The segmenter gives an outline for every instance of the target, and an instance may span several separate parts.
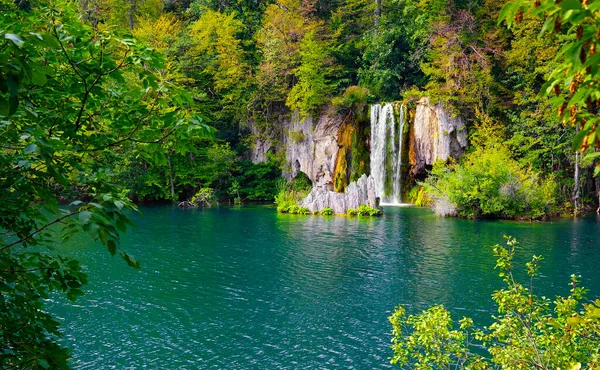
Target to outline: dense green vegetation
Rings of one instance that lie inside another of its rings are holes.
[[[580,286],[578,277],[572,275],[570,295],[566,297],[557,297],[552,303],[548,298],[536,296],[533,283],[537,274],[542,257],[536,256],[525,266],[530,281],[524,285],[516,280],[512,261],[518,244],[515,240],[509,238],[506,247],[497,244],[494,248],[499,274],[506,286],[491,295],[499,310],[492,324],[484,328],[476,328],[472,319],[462,318],[457,329],[448,311],[442,306],[434,306],[417,315],[407,315],[405,307],[399,306],[389,318],[393,328],[393,344],[394,356],[391,360],[392,364],[423,369],[447,369],[454,368],[487,369],[495,367],[509,369],[531,368],[540,369],[594,369],[600,365],[600,300],[586,303],[586,289]]]
[[[539,174],[527,167],[523,167],[516,161],[510,158],[510,153],[505,146],[493,146],[485,148],[478,148],[464,157],[459,164],[446,165],[442,162],[437,163],[433,168],[430,175],[423,185],[429,197],[433,198],[433,207],[437,214],[443,216],[457,216],[472,218],[522,218],[537,219],[551,213],[555,187],[553,176],[541,180]]]
[[[80,19],[95,32],[120,32],[139,45],[150,46],[165,59],[160,77],[184,87],[198,117],[217,129],[214,140],[191,138],[183,141],[171,135],[165,140],[162,153],[152,167],[147,164],[146,152],[124,150],[106,163],[120,162],[110,169],[135,201],[188,200],[202,188],[212,188],[218,201],[274,200],[274,182],[283,168],[281,151],[265,165],[246,162],[247,151],[258,138],[274,141],[276,152],[281,119],[296,109],[303,116],[316,115],[328,105],[341,113],[368,102],[414,99],[426,95],[467,119],[473,153],[487,146],[489,141],[503,144],[517,165],[539,175],[540,181],[552,177],[556,185],[552,197],[555,208],[580,210],[584,205],[597,205],[600,181],[592,169],[597,162],[598,125],[595,116],[596,32],[593,25],[580,20],[586,15],[582,6],[546,4],[537,8],[527,2],[504,8],[505,0],[454,1],[446,0],[392,0],[380,1],[352,0],[320,1],[282,0],[257,3],[245,0],[226,2],[199,0],[174,3],[151,0],[138,0],[125,4],[112,0],[87,0],[77,4]],[[20,4],[20,12],[37,13],[40,9],[36,2]],[[510,28],[498,23],[499,15],[510,21]],[[572,145],[573,141],[586,153],[577,154]],[[559,11],[563,16],[560,24],[554,21]],[[542,14],[551,14],[546,22]],[[593,4],[585,11],[594,12]],[[8,99],[3,109],[9,110]]]
[[[167,66],[163,55],[119,32],[97,29],[79,20],[79,9],[71,3],[59,2],[53,3],[35,3],[35,11],[4,4],[10,9],[0,14],[4,40],[1,47],[0,68],[0,107],[3,118],[1,124],[0,177],[2,185],[2,201],[0,205],[0,272],[0,317],[2,352],[0,368],[67,368],[68,352],[56,343],[58,323],[43,310],[43,301],[54,291],[62,292],[70,300],[82,295],[81,286],[86,283],[86,276],[78,262],[55,254],[53,250],[58,240],[65,241],[78,231],[88,232],[90,238],[100,241],[112,255],[119,253],[130,266],[139,268],[139,263],[119,247],[119,234],[131,224],[126,214],[135,208],[118,182],[116,159],[123,153],[138,158],[149,166],[164,160],[172,143],[176,141],[184,148],[193,141],[209,137],[213,132],[194,111],[192,97],[180,85],[165,74]],[[66,207],[57,202],[72,195],[78,198]]]
[[[126,213],[136,209],[134,202],[188,200],[194,204],[275,200],[281,212],[308,213],[296,205],[311,183],[278,184],[283,164],[282,153],[272,153],[266,163],[253,164],[245,157],[256,136],[275,141],[282,117],[297,109],[304,118],[318,113],[326,106],[347,113],[356,105],[385,100],[409,100],[426,95],[467,119],[472,143],[469,154],[455,164],[436,166],[424,188],[433,200],[447,200],[457,214],[466,217],[540,218],[552,211],[551,206],[578,211],[600,199],[598,151],[600,144],[598,72],[598,1],[529,2],[520,0],[505,7],[505,0],[388,0],[287,0],[260,2],[245,0],[164,2],[157,0],[3,1],[0,16],[0,173],[2,200],[0,207],[0,282],[1,368],[66,368],[68,352],[56,344],[57,322],[43,310],[43,300],[56,290],[75,300],[87,278],[78,263],[46,249],[82,230],[101,242],[112,255],[119,253],[130,266],[139,267],[139,263],[119,247],[119,236],[130,224]],[[359,207],[355,214],[372,215],[377,211]],[[506,20],[510,28],[496,22],[499,17]]]

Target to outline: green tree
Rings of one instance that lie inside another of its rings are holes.
[[[250,70],[245,60],[241,42],[238,36],[242,29],[242,22],[236,19],[234,14],[226,14],[209,10],[202,14],[199,20],[191,25],[191,36],[196,43],[190,51],[197,59],[201,72],[201,77],[206,76],[211,83],[207,88],[212,88],[223,97],[222,103],[232,105],[241,99],[248,86],[247,84],[250,80],[248,76]]]
[[[119,28],[133,30],[138,24],[139,19],[157,19],[160,15],[163,9],[163,2],[159,0],[80,0],[81,11],[85,19],[89,21],[96,27],[104,29],[108,27],[115,26]]]
[[[86,277],[78,262],[60,255],[60,246],[76,232],[87,232],[92,240],[99,240],[112,255],[119,253],[130,266],[139,268],[139,262],[119,248],[119,234],[131,224],[126,214],[136,208],[126,196],[126,191],[114,181],[114,156],[125,150],[134,150],[146,156],[150,165],[164,155],[162,145],[169,137],[184,139],[207,135],[211,131],[192,114],[192,102],[186,91],[158,71],[165,69],[164,55],[117,33],[102,30],[80,23],[78,11],[72,2],[59,1],[38,2],[31,10],[23,10],[7,3],[13,9],[0,13],[0,31],[3,41],[0,52],[0,187],[2,198],[0,205],[0,338],[0,368],[67,368],[68,351],[58,345],[56,339],[60,334],[57,321],[44,311],[44,301],[54,290],[73,300],[81,294]],[[60,206],[58,202],[70,193],[76,195],[74,202]]]
[[[542,94],[551,98],[552,103],[563,123],[575,126],[577,132],[572,146],[584,152],[589,148],[600,147],[600,128],[597,107],[600,100],[600,91],[598,79],[599,71],[598,63],[600,56],[596,51],[598,44],[598,29],[600,28],[599,3],[586,1],[580,2],[574,0],[562,2],[542,1],[532,2],[519,0],[510,2],[504,6],[500,14],[500,21],[505,21],[509,27],[523,21],[524,17],[536,17],[544,21],[540,34],[559,37],[563,40],[560,52],[556,56],[556,64],[541,90]],[[600,163],[597,163],[596,174],[600,173]],[[597,152],[589,155],[593,158],[600,156]]]
[[[289,92],[286,103],[292,110],[299,109],[301,117],[306,117],[316,112],[317,109],[323,106],[328,96],[333,90],[333,83],[327,78],[333,71],[332,61],[328,54],[326,47],[316,40],[313,32],[309,32],[304,37],[300,46],[301,65],[294,71],[298,81]]]
[[[285,103],[290,90],[296,81],[295,71],[301,65],[301,44],[306,34],[317,29],[321,26],[321,22],[310,17],[310,14],[303,10],[303,3],[299,0],[283,0],[275,4],[271,4],[266,8],[261,28],[255,36],[260,56],[260,62],[258,67],[256,79],[258,87],[252,103],[254,110],[269,114],[274,111],[274,107],[279,107]]]

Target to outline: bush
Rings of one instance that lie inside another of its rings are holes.
[[[304,141],[305,140],[305,136],[303,132],[299,130],[290,130],[288,133],[289,139],[290,139],[292,143],[300,143]]]
[[[365,204],[359,206],[357,213],[360,216],[377,216],[382,214],[381,210],[373,208]]]
[[[300,207],[296,204],[291,204],[288,209],[288,213],[294,214],[298,214],[300,210]]]
[[[209,207],[216,203],[215,194],[213,189],[209,188],[202,188],[191,198],[190,203],[197,207],[205,206]]]
[[[415,205],[420,207],[429,206],[433,205],[433,200],[429,196],[425,189],[422,185],[418,185],[410,189],[409,195],[409,202]]]
[[[422,184],[428,196],[433,199],[432,206],[439,216],[458,216],[470,218],[487,217],[510,219],[526,218],[531,219],[538,219],[550,214],[550,206],[554,200],[554,183],[552,178],[542,180],[538,174],[529,168],[522,167],[515,161],[510,158],[510,153],[505,147],[499,146],[480,148],[465,156],[460,164],[447,165],[440,161],[434,165],[429,178]]]
[[[349,208],[347,211],[347,215],[352,216],[356,216],[357,214],[357,213],[356,209],[352,208]]]
[[[308,179],[301,175],[287,183],[284,179],[280,179],[277,184],[277,192],[275,196],[275,202],[278,212],[283,213],[298,213],[299,208],[298,203],[308,195],[312,185]]]
[[[333,215],[333,211],[332,208],[328,208],[328,207],[321,210],[320,214],[323,215]]]
[[[335,108],[340,109],[345,108],[360,107],[365,105],[369,97],[369,91],[367,88],[360,86],[349,86],[344,92],[342,96],[336,97],[332,99],[332,104]]]
[[[542,258],[535,255],[525,267],[531,281],[528,288],[517,282],[513,276],[512,261],[517,243],[509,237],[506,248],[499,245],[494,247],[499,275],[507,286],[503,289],[495,292],[492,296],[498,307],[498,314],[491,325],[481,330],[473,328],[473,321],[468,318],[461,318],[459,329],[453,329],[454,324],[448,311],[441,305],[432,307],[419,315],[406,316],[406,310],[400,305],[389,319],[392,325],[394,355],[390,363],[409,368],[461,368],[484,369],[499,367],[510,369],[563,369],[598,368],[600,361],[600,299],[583,305],[585,289],[578,286],[580,280],[573,275],[570,282],[571,294],[567,297],[557,297],[552,308],[549,299],[533,294],[532,279],[538,275],[538,266]],[[481,353],[482,349],[488,352],[487,358],[473,352]]]
[[[307,215],[311,214],[310,210],[306,207],[299,207],[297,213],[303,215]]]
[[[281,167],[271,155],[268,161],[255,164],[249,161],[242,161],[238,162],[239,166],[239,170],[234,179],[240,184],[239,191],[239,198],[255,201],[273,201],[278,189],[278,182],[281,181]]]

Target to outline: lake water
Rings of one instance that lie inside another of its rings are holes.
[[[252,207],[182,210],[168,206],[142,208],[144,217],[136,217],[137,226],[123,237],[122,246],[142,262],[142,271],[130,269],[119,257],[112,257],[100,245],[81,240],[68,246],[64,252],[79,258],[90,274],[86,295],[73,304],[59,300],[49,303],[48,309],[60,318],[65,336],[62,341],[73,351],[73,367],[81,369],[242,369],[311,368],[375,369],[389,367],[391,328],[387,319],[396,305],[404,303],[412,313],[439,302],[449,308],[457,320],[464,315],[472,317],[481,325],[489,323],[494,307],[490,294],[503,285],[493,269],[495,262],[490,246],[504,242],[503,234],[517,237],[521,245],[514,264],[521,271],[532,254],[542,254],[545,259],[536,289],[544,295],[568,294],[571,273],[582,275],[583,282],[590,290],[589,298],[600,297],[600,219],[595,215],[579,220],[564,220],[548,223],[494,222],[436,218],[429,210],[417,208],[386,208],[382,218],[359,218],[281,215],[272,207]]]

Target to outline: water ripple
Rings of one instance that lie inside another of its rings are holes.
[[[543,254],[546,260],[543,266],[549,278],[540,282],[539,292],[569,291],[566,283],[571,273],[581,274],[592,295],[600,294],[600,283],[594,275],[600,257],[600,222],[598,218],[549,224],[532,224],[439,219],[426,210],[415,208],[389,208],[383,217],[373,219],[279,215],[271,208],[250,207],[183,211],[169,207],[144,208],[145,217],[138,220],[139,228],[124,237],[122,245],[142,262],[142,271],[132,270],[97,245],[81,240],[65,250],[83,261],[89,270],[90,282],[85,296],[74,305],[58,298],[48,303],[49,309],[59,317],[65,334],[63,340],[73,351],[73,367],[80,369],[214,369],[328,369],[332,368],[355,369],[389,368],[390,329],[387,318],[398,303],[405,304],[410,312],[417,312],[430,304],[443,303],[458,317],[466,314],[484,322],[490,318],[492,307],[490,293],[501,286],[493,271],[494,261],[489,245],[503,242],[503,234],[511,234],[519,238],[523,246],[515,261],[522,265],[532,253]]]

